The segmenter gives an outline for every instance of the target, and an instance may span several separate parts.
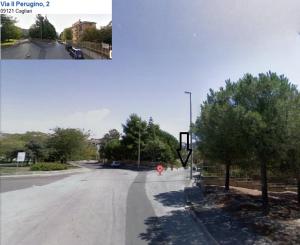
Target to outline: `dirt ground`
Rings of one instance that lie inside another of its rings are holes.
[[[280,193],[274,192],[269,193],[270,210],[269,215],[265,216],[262,215],[260,191],[236,187],[231,187],[230,191],[225,194],[223,186],[206,186],[203,191],[204,197],[202,204],[196,208],[197,214],[220,244],[300,244],[300,207],[297,202],[297,195],[293,192],[284,192]],[[218,228],[214,225],[218,223]]]

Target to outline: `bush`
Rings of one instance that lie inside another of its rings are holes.
[[[36,163],[38,164],[33,164],[30,168],[31,171],[44,171],[59,170],[63,170],[67,169],[67,165],[66,164],[56,163]]]

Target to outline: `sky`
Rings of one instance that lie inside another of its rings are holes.
[[[46,132],[55,127],[74,127],[92,131],[92,137],[100,137],[110,129],[115,128],[122,131],[122,125],[131,113],[136,113],[146,120],[151,116],[165,130],[178,137],[180,131],[187,131],[189,124],[189,97],[183,91],[192,91],[193,121],[200,114],[200,106],[210,89],[219,89],[227,78],[235,81],[247,73],[257,74],[271,70],[288,77],[293,84],[300,86],[300,2],[296,0],[226,0],[222,1],[214,0],[177,0],[130,0],[126,1],[114,0],[112,8],[113,14],[113,59],[109,61],[45,61],[1,61],[1,113],[1,132],[24,132],[30,130],[38,130]]]
[[[76,22],[80,19],[80,20],[85,21],[89,21],[96,22],[97,29],[98,28],[99,28],[107,25],[112,19],[112,18],[111,14],[47,14],[47,18],[51,24],[53,24],[56,30],[56,32],[60,33],[66,28],[70,27]],[[17,21],[17,26],[18,26],[24,29],[29,29],[31,25],[35,23],[36,19],[36,15],[26,15],[14,14],[16,15],[12,15]]]

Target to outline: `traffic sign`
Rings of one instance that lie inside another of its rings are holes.
[[[160,164],[156,166],[156,169],[159,174],[160,176],[161,174],[164,169],[163,165]]]

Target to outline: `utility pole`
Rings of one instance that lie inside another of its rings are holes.
[[[140,151],[141,139],[140,124],[139,125],[139,134],[138,149],[138,170],[140,166]]]
[[[186,92],[184,93],[189,95],[190,103],[190,149],[192,150],[191,155],[190,173],[190,179],[192,179],[193,175],[193,141],[192,124],[192,102],[191,97],[192,93],[187,91],[184,91]]]

